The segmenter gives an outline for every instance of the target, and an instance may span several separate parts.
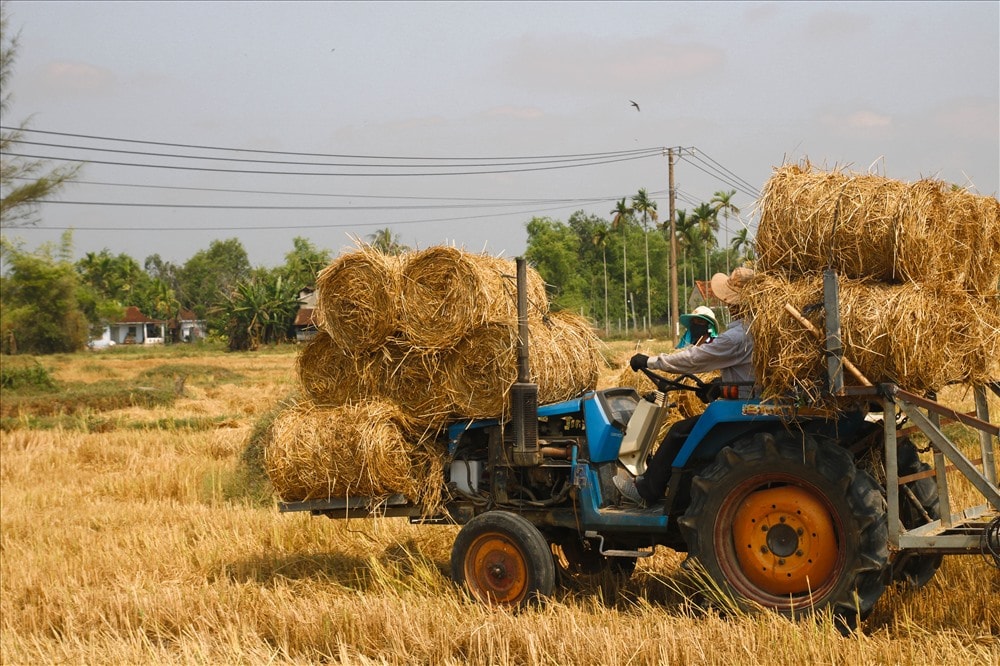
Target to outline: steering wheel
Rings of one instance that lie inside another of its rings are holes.
[[[684,390],[694,392],[701,402],[706,405],[722,395],[722,386],[720,380],[705,382],[696,376],[689,374],[680,374],[676,380],[655,373],[647,368],[642,368],[643,373],[651,380],[658,390],[664,393]],[[684,383],[684,379],[694,383],[692,384]]]

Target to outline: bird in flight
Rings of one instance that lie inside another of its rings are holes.
[[[630,100],[631,105],[635,107],[637,111],[641,111],[640,110],[639,104],[632,100]]]

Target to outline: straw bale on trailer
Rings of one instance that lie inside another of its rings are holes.
[[[446,384],[452,399],[455,414],[469,418],[489,418],[507,414],[509,389],[517,381],[517,327],[503,324],[488,324],[474,329],[462,339],[448,357],[445,367]],[[603,358],[599,351],[601,343],[585,319],[567,312],[558,312],[529,322],[529,365],[532,382],[538,385],[538,399],[540,403],[557,402],[575,397],[596,386]]]
[[[318,327],[327,333],[340,348],[352,350],[363,350],[378,346],[389,336],[393,335],[398,327],[401,262],[398,258],[389,256],[368,245],[363,245],[359,250],[341,255],[317,275],[317,301],[316,316]]]
[[[300,385],[313,402],[323,405],[337,405],[373,396],[373,382],[366,380],[368,373],[364,372],[366,366],[365,362],[374,356],[368,352],[360,353],[341,346],[325,331],[321,330],[303,346],[296,359],[296,369]]]
[[[391,338],[378,348],[360,351],[342,348],[324,331],[319,331],[313,339],[307,342],[297,357],[296,368],[300,384],[307,396],[318,405],[338,405],[370,399],[386,400],[397,404],[412,419],[426,425],[443,421],[452,413],[452,405],[445,386],[440,354],[420,352]]]
[[[569,399],[595,388],[600,376],[600,369],[607,364],[601,352],[603,344],[586,318],[568,311],[550,312],[540,324],[529,328],[529,356],[532,381],[539,386],[539,403],[549,403]]]
[[[996,353],[1000,348],[1000,321],[992,312],[988,299],[977,298],[951,284],[925,285],[910,283],[895,285],[866,281],[841,279],[839,288],[841,332],[845,356],[873,383],[891,381],[911,391],[937,390],[949,383],[963,382],[976,383],[997,378]],[[806,315],[818,330],[824,330],[824,309],[809,307],[823,304],[822,277],[789,280],[772,274],[759,274],[743,291],[743,300],[750,312],[750,331],[754,340],[754,366],[765,396],[778,396],[800,392],[818,401],[827,370],[823,343],[811,334],[784,309],[785,302]],[[849,375],[845,376],[847,384],[858,383]]]
[[[913,282],[949,282],[978,295],[994,294],[1000,284],[1000,203],[993,197],[975,196],[965,191],[948,189],[942,182],[926,179],[910,184],[875,175],[815,171],[808,163],[779,167],[766,184],[759,204],[760,221],[755,241],[759,271],[780,273],[791,278],[815,274],[828,267],[847,277],[890,283]]]
[[[434,448],[435,435],[453,418],[506,418],[510,389],[517,377],[516,267],[513,261],[437,247],[393,259],[369,248],[342,256],[320,274],[318,284],[321,331],[303,347],[296,364],[299,381],[309,400],[282,413],[272,427],[266,458],[272,483],[286,501],[354,495],[383,496],[398,492],[431,508],[440,502],[442,451]],[[597,386],[602,359],[599,340],[585,319],[568,313],[549,313],[544,283],[536,271],[528,269],[530,367],[542,403],[569,399]]]
[[[265,467],[273,485],[283,501],[298,501],[319,498],[359,495],[382,497],[398,493],[433,504],[439,499],[440,485],[441,455],[414,438],[412,424],[398,408],[388,403],[375,401],[354,405],[322,407],[309,402],[300,403],[281,412],[271,426],[271,438],[265,450]]]
[[[486,255],[474,255],[453,247],[435,246],[408,256],[402,271],[400,303],[403,310],[402,333],[413,346],[434,349],[450,349],[475,328],[488,324],[517,325],[515,262]],[[548,305],[544,282],[536,271],[528,269],[529,317],[547,313]]]

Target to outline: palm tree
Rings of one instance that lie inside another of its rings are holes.
[[[648,221],[652,219],[654,226],[658,219],[656,210],[657,206],[656,202],[649,198],[645,189],[641,188],[638,192],[632,199],[632,207],[635,212],[642,214],[645,246],[646,280],[647,312],[647,326],[651,326],[651,295],[648,244]]]
[[[608,283],[607,268],[606,249],[609,231],[608,227],[601,223],[595,230],[591,240],[593,245],[600,248],[602,252],[602,259],[604,275],[604,313],[605,335],[610,335],[608,316]]]
[[[730,191],[717,191],[714,195],[711,201],[714,207],[716,214],[722,212],[724,219],[724,241],[723,246],[728,248],[729,244],[728,233],[728,223],[730,214],[739,215],[740,211],[731,201],[732,197],[737,193],[735,189]],[[726,258],[726,270],[728,274],[730,270],[729,259],[729,254],[727,249]]]
[[[705,258],[704,271],[705,269],[705,280],[709,281],[709,249],[718,244],[715,235],[718,229],[718,222],[716,212],[710,204],[704,202],[693,210],[693,221],[698,230],[700,239],[702,240],[704,246]]]
[[[733,249],[741,259],[745,261],[752,259],[753,255],[752,241],[749,237],[749,232],[747,228],[741,228],[736,234],[732,240],[731,245]]]
[[[675,239],[677,250],[682,256],[681,262],[684,267],[682,273],[684,290],[686,294],[688,286],[687,277],[687,254],[697,243],[697,236],[692,232],[693,226],[693,222],[687,215],[686,209],[679,209],[675,211]],[[679,289],[678,294],[678,301],[680,301],[681,293]]]
[[[399,255],[409,250],[409,247],[401,243],[399,235],[393,232],[389,227],[377,230],[375,233],[368,235],[372,247],[388,255]]]
[[[626,198],[624,197],[616,203],[616,207],[610,212],[613,216],[612,223],[612,228],[615,229],[621,227],[623,240],[623,285],[625,316],[625,324],[626,336],[628,333],[628,293],[627,270],[627,237],[626,232],[629,220],[632,218],[633,211],[626,202]]]

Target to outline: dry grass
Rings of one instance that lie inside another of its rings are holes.
[[[272,503],[262,507],[242,498],[230,487],[253,422],[296,384],[292,350],[282,354],[220,354],[195,361],[237,372],[244,378],[227,386],[188,385],[189,395],[161,414],[205,414],[221,417],[222,427],[207,431],[115,430],[107,432],[18,430],[0,435],[0,535],[0,662],[13,665],[64,663],[121,664],[594,664],[796,664],[811,663],[988,664],[1000,662],[1000,575],[976,557],[949,557],[935,579],[924,591],[890,590],[878,604],[861,634],[843,638],[829,622],[792,622],[771,614],[724,617],[701,611],[683,594],[686,579],[678,565],[683,556],[664,549],[641,563],[635,577],[617,590],[582,583],[558,592],[551,601],[519,613],[487,608],[470,601],[446,576],[454,527],[409,525],[404,519],[336,521],[278,512]],[[96,362],[122,381],[131,381],[163,359],[82,356],[59,359],[56,378],[98,376],[85,365]],[[606,351],[617,365],[602,372],[602,384],[625,364],[633,346],[624,342]],[[113,418],[153,421],[143,410],[131,409]],[[668,347],[653,340],[643,347],[660,352]]]

